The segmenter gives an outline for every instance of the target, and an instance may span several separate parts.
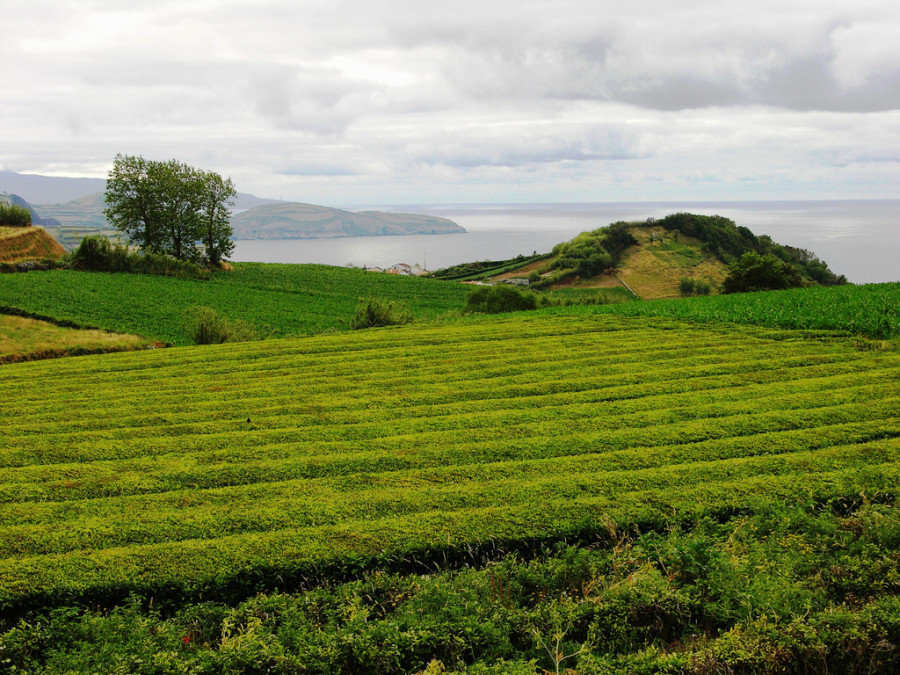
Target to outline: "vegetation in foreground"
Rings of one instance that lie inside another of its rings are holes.
[[[95,672],[286,673],[541,673],[562,671],[580,673],[754,673],[890,673],[900,667],[900,614],[898,562],[900,512],[896,505],[863,499],[822,504],[760,504],[753,510],[717,520],[704,515],[661,532],[635,532],[607,520],[605,531],[578,546],[559,544],[542,549],[534,558],[493,550],[472,567],[420,569],[419,573],[367,572],[354,581],[294,593],[266,592],[233,605],[212,601],[162,611],[136,596],[109,612],[66,608],[30,616],[0,632],[0,668],[33,673]]]
[[[702,511],[711,515],[742,512],[764,499],[820,501],[878,491],[893,494],[900,478],[898,353],[858,350],[846,339],[807,340],[783,331],[710,328],[640,318],[519,314],[504,318],[405,328],[400,343],[395,330],[10,365],[0,368],[4,396],[0,410],[8,422],[0,439],[0,551],[0,602],[7,618],[44,606],[122,602],[132,591],[162,603],[214,598],[227,599],[354,575],[361,569],[404,559],[462,561],[483,542],[531,542],[597,533],[609,517],[623,527],[660,530]]]

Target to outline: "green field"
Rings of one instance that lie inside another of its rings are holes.
[[[315,266],[244,265],[207,283],[127,274],[31,273],[0,277],[0,304],[85,324],[131,322],[130,331],[166,337],[184,305],[205,304],[283,335],[343,328],[359,297],[403,298],[419,316],[415,325],[222,345],[98,355],[0,366],[0,672],[276,673],[409,672],[540,673],[568,667],[583,673],[891,673],[900,663],[900,358],[896,345],[859,339],[896,337],[899,283],[605,306],[574,306],[490,317],[455,317],[467,289],[460,285]],[[450,312],[453,321],[428,322]]]
[[[2,372],[4,427],[0,443],[2,517],[0,599],[7,609],[83,596],[122,597],[132,590],[193,596],[212,589],[266,590],[275,573],[291,577],[346,559],[460,546],[480,541],[556,536],[593,527],[603,513],[619,522],[657,523],[689,515],[702,503],[714,510],[746,507],[762,491],[770,498],[791,498],[799,492],[822,499],[863,489],[895,490],[900,473],[900,354],[857,351],[844,340],[797,340],[782,332],[704,328],[642,319],[606,317],[531,317],[349,335],[4,366]]]
[[[347,328],[359,298],[372,297],[404,303],[411,309],[416,319],[433,318],[461,307],[468,291],[466,286],[432,280],[373,273],[355,269],[315,265],[286,265],[245,263],[236,265],[234,271],[214,273],[210,281],[186,280],[150,275],[86,272],[67,270],[4,275],[0,279],[0,312],[21,312],[81,326],[137,334],[178,345],[188,344],[182,312],[190,306],[210,306],[228,319],[246,321],[264,336],[306,335]]]
[[[878,339],[894,338],[900,335],[900,283],[891,283],[821,287],[676,299],[655,300],[606,306],[594,311],[608,312],[626,316],[648,316],[674,318],[707,323],[732,323],[791,329],[838,330]]]

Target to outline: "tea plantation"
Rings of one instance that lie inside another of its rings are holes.
[[[834,330],[771,328],[606,314],[604,308],[561,308],[550,311],[301,338],[95,356],[0,366],[0,609],[0,669],[15,672],[497,672],[879,672],[900,667],[900,522],[894,505],[900,487],[900,354]]]

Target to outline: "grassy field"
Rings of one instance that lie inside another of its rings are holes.
[[[900,351],[856,336],[896,337],[898,284],[564,308],[269,341],[112,354],[0,366],[0,658],[0,669],[12,672],[277,673],[536,673],[573,668],[576,673],[891,673],[900,662]],[[167,293],[165,308],[206,291],[217,310],[247,301],[244,318],[286,316],[264,303],[303,297],[324,316],[356,304],[349,292],[393,298],[401,289],[423,318],[461,307],[465,287],[330,268],[249,265],[205,283],[142,276],[30,273],[0,278],[22,280],[31,306],[67,316],[102,317],[117,287]],[[144,326],[154,317],[151,302],[129,320]],[[64,281],[77,288],[65,305]]]
[[[56,258],[65,253],[62,247],[52,239],[42,227],[6,227],[0,226],[0,262],[12,262],[29,259]]]
[[[695,239],[667,231],[660,227],[633,228],[631,232],[641,245],[625,252],[615,276],[623,280],[642,298],[676,298],[680,296],[678,284],[681,278],[687,277],[705,281],[717,289],[727,274],[727,266],[713,256],[702,251],[702,244]]]
[[[625,316],[649,316],[684,319],[706,323],[729,323],[793,329],[838,330],[877,339],[890,339],[900,337],[900,283],[819,287],[679,299],[664,299],[605,306],[587,311],[613,313]]]
[[[772,499],[804,494],[821,499],[863,489],[894,490],[900,473],[898,354],[856,351],[843,340],[796,340],[781,332],[712,329],[634,318],[534,317],[295,340],[5,366],[1,372],[6,423],[0,444],[0,499],[4,505],[0,535],[0,600],[7,609],[80,597],[122,597],[132,590],[190,596],[231,589],[264,590],[276,573],[289,578],[350,559],[468,545],[479,541],[556,536],[594,527],[602,513],[618,522],[659,524],[706,504],[713,510],[744,508],[763,490]]]
[[[462,285],[431,280],[372,273],[356,269],[311,265],[246,264],[235,265],[233,272],[216,272],[210,281],[194,281],[147,275],[82,272],[67,270],[5,275],[0,279],[0,311],[23,312],[81,326],[135,334],[179,345],[188,344],[182,313],[193,306],[208,306],[230,319],[248,322],[263,336],[305,335],[347,328],[359,298],[370,297],[406,303],[417,319],[432,318],[461,307],[469,288]]]

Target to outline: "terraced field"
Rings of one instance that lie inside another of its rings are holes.
[[[347,334],[11,365],[0,367],[0,415],[0,608],[9,613],[77,600],[104,602],[124,598],[131,590],[160,598],[243,597],[260,590],[295,588],[323,575],[351,573],[378,560],[449,557],[487,542],[526,542],[601,531],[611,522],[653,528],[704,514],[730,514],[762,501],[817,502],[848,495],[896,495],[900,484],[900,353],[856,350],[848,338],[771,329],[716,327],[637,317],[535,314]]]

